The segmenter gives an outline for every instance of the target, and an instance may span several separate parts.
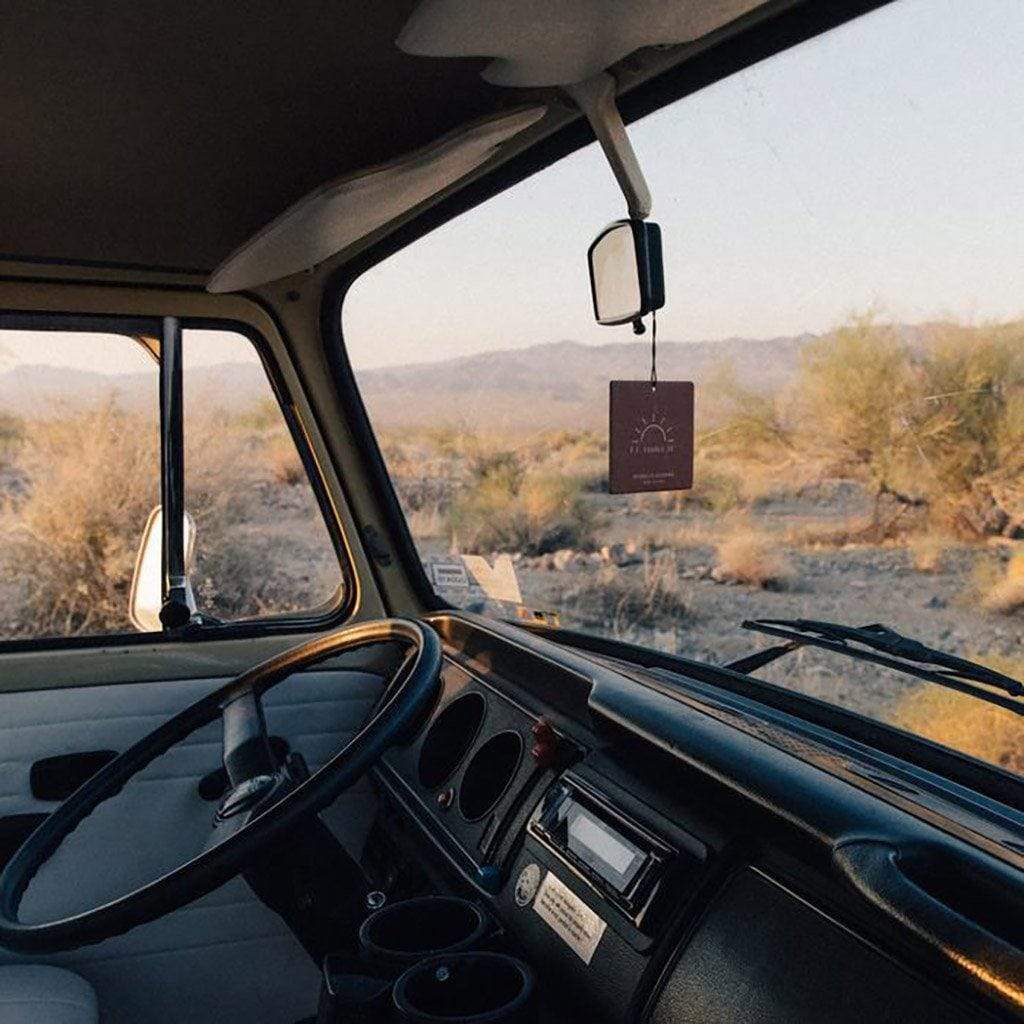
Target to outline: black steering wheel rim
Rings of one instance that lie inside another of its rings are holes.
[[[304,818],[325,808],[369,769],[389,747],[400,741],[432,702],[439,689],[441,646],[437,633],[417,621],[396,618],[362,623],[304,642],[255,666],[183,710],[118,756],[69,797],[29,837],[9,861],[0,876],[0,946],[19,952],[41,953],[71,949],[104,940],[162,916],[210,892],[234,877],[260,851]],[[18,920],[19,905],[33,877],[71,833],[99,805],[114,796],[149,763],[197,729],[217,719],[227,705],[239,696],[252,692],[257,698],[291,674],[354,648],[391,641],[401,642],[413,649],[385,690],[385,698],[357,734],[339,751],[307,779],[236,832],[166,874],[106,904],[58,920],[41,923],[25,923]]]

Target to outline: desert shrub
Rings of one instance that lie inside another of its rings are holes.
[[[907,410],[914,396],[914,382],[908,350],[893,327],[877,323],[872,315],[863,315],[810,344],[803,350],[796,392],[798,399],[797,442],[802,450],[831,465],[837,475],[865,481],[873,493],[902,492],[906,485],[908,455],[913,447],[906,425]]]
[[[263,397],[256,401],[253,406],[238,415],[236,419],[236,425],[243,429],[259,433],[268,432],[280,427],[282,422],[282,412],[276,399],[269,397]]]
[[[1024,552],[1018,552],[1010,558],[1003,572],[993,578],[985,571],[986,567],[983,563],[975,578],[975,585],[980,591],[982,605],[989,610],[1008,614],[1016,611],[1024,605]]]
[[[424,505],[406,510],[406,517],[409,529],[413,537],[418,540],[433,539],[439,539],[448,537],[450,530],[449,518],[438,504]]]
[[[515,451],[499,451],[479,458],[474,465],[471,481],[454,497],[451,514],[452,529],[462,550],[473,552],[512,551],[535,554],[571,547],[588,547],[592,545],[592,518],[582,500],[578,481],[525,468]]]
[[[1024,411],[1020,398],[1024,388],[1024,359],[1022,331],[1015,325],[969,328],[944,323],[931,338],[919,365],[919,395],[912,408],[912,426],[938,491],[957,494],[967,492],[975,480],[1000,469],[1008,460],[1019,464]]]
[[[545,472],[564,475],[575,480],[582,489],[590,491],[603,491],[607,489],[608,458],[607,439],[591,431],[577,430],[544,431],[530,441],[523,453],[525,461],[535,464]]]
[[[138,546],[148,514],[159,501],[159,438],[155,419],[125,412],[112,398],[91,410],[27,424],[18,462],[28,481],[25,496],[7,503],[0,514],[0,565],[6,578],[17,582],[15,621],[4,624],[7,635],[70,635],[87,632],[100,633],[128,628],[127,601]]]
[[[297,449],[291,436],[284,432],[279,432],[264,441],[264,449],[259,457],[264,459],[274,481],[285,486],[293,487],[306,480],[306,473]]]
[[[778,589],[787,585],[792,577],[792,570],[780,549],[779,540],[761,529],[745,517],[734,520],[730,525],[727,534],[717,545],[715,575],[725,581],[744,583],[768,589]]]
[[[736,378],[734,367],[724,364],[716,367],[706,387],[707,401],[716,411],[712,427],[700,436],[700,447],[705,449],[740,455],[746,458],[757,456],[770,458],[792,449],[794,444],[793,426],[790,415],[788,396],[780,392],[768,392],[742,386]]]
[[[622,636],[637,628],[659,628],[673,625],[689,613],[688,601],[682,591],[675,556],[666,552],[646,557],[640,566],[623,568],[608,566],[563,590],[558,603],[566,615],[585,626],[595,627]]]
[[[1019,716],[999,707],[940,686],[926,686],[912,692],[898,703],[890,715],[893,724],[953,749],[1017,772],[1024,772],[1024,732],[1021,728]]]
[[[70,635],[128,630],[127,603],[138,548],[149,511],[159,503],[159,437],[156,417],[124,411],[113,397],[91,409],[26,423],[16,469],[24,484],[0,506],[0,568],[10,606],[0,627],[6,635]],[[291,486],[306,478],[293,442],[287,433],[269,434],[232,420],[225,424],[211,413],[208,421],[193,417],[186,438],[186,507],[197,525],[197,548],[192,574],[200,610],[227,619],[311,607],[327,599],[337,581],[338,570],[311,489]],[[275,519],[286,513],[288,528],[278,528]]]
[[[207,517],[205,531],[198,531],[201,548],[192,577],[198,607],[206,614],[226,620],[302,611],[316,607],[328,599],[338,584],[338,569],[331,550],[323,547],[312,552],[301,536],[276,534],[258,526],[239,524],[229,519],[213,520]]]
[[[1024,531],[1024,490],[1019,483],[1024,462],[1024,327],[1019,323],[968,328],[951,323],[930,325],[917,345],[908,345],[893,326],[881,324],[869,315],[860,317],[806,347],[796,387],[792,445],[806,456],[823,461],[839,476],[863,481],[877,498],[889,501],[876,507],[876,519],[897,519],[898,528],[887,528],[888,535],[906,531],[911,520],[904,519],[906,508],[923,508],[935,527],[969,537]],[[754,400],[750,399],[753,420],[763,419]]]
[[[787,546],[803,548],[812,550],[824,548],[838,548],[855,545],[876,544],[885,538],[879,534],[879,523],[871,516],[855,516],[833,521],[805,522],[789,526],[783,533],[783,541]]]
[[[0,465],[11,462],[15,460],[24,438],[24,423],[20,417],[8,413],[0,412]]]

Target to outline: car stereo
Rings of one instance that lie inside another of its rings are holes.
[[[565,777],[550,789],[533,815],[529,825],[529,831],[613,903],[622,909],[637,923],[650,901],[674,855],[672,849],[641,826],[618,811],[600,795],[575,778]]]

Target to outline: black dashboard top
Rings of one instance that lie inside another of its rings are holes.
[[[1024,955],[1020,954],[1024,823],[1020,814],[820,728],[693,679],[580,653],[510,625],[461,614],[431,617],[446,646],[443,695],[415,739],[387,754],[377,777],[396,808],[417,828],[447,879],[491,904],[511,934],[549,965],[579,982],[599,1019],[626,1020],[649,1010],[655,1020],[730,1018],[658,1016],[658,993],[678,990],[693,965],[685,944],[708,937],[734,913],[731,892],[748,891],[773,904],[782,890],[795,921],[812,912],[852,941],[861,964],[878,957],[914,990],[918,977],[941,981],[948,997],[934,1019],[977,1020],[987,1013],[1019,1015],[1024,1004]],[[780,1003],[778,1019],[811,1020],[795,1005]]]

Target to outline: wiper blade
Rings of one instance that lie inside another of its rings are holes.
[[[783,639],[787,642],[730,663],[724,667],[736,671],[749,673],[805,645],[814,646],[859,659],[873,662],[999,705],[1024,716],[1024,704],[973,684],[998,688],[1013,698],[1024,696],[1024,683],[978,663],[930,647],[880,624],[853,627],[825,621],[805,619],[760,619],[742,621],[743,627]]]

